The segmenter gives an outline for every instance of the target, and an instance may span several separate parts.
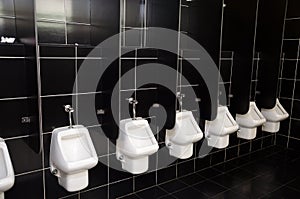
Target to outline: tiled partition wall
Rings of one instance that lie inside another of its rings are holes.
[[[107,138],[114,138],[118,129],[114,128],[110,115],[108,103],[112,87],[106,86],[106,82],[115,81],[122,72],[123,68],[127,70],[134,67],[138,64],[153,62],[160,58],[157,51],[142,52],[134,49],[133,53],[123,57],[111,66],[112,70],[108,72],[107,79],[103,79],[103,85],[99,85],[96,91],[87,89],[73,91],[74,83],[80,87],[83,83],[81,79],[76,79],[76,74],[83,61],[91,62],[90,66],[96,68],[101,66],[105,60],[100,51],[98,56],[88,58],[87,54],[99,43],[111,35],[117,33],[123,28],[130,28],[121,23],[120,12],[124,1],[114,0],[92,0],[88,1],[74,0],[36,0],[36,20],[38,43],[38,61],[40,69],[40,92],[42,119],[43,150],[39,154],[31,148],[29,143],[31,131],[29,126],[20,122],[22,117],[31,115],[31,94],[26,93],[24,86],[33,79],[31,71],[28,73],[24,64],[24,48],[23,44],[5,45],[1,44],[0,61],[6,73],[1,73],[1,98],[0,102],[1,112],[6,116],[1,119],[0,136],[6,140],[15,169],[16,179],[14,187],[5,194],[7,199],[21,198],[45,198],[49,199],[60,198],[115,198],[141,190],[211,166],[225,162],[261,149],[273,144],[274,135],[258,132],[257,138],[251,141],[238,140],[235,133],[231,135],[229,148],[219,150],[215,149],[203,159],[196,156],[186,160],[177,160],[165,168],[159,166],[156,153],[150,159],[150,169],[148,173],[137,175],[133,175],[110,168],[106,165],[118,163],[115,156],[114,143]],[[54,128],[68,125],[68,117],[64,110],[63,105],[72,104],[72,97],[76,98],[77,103],[73,104],[77,116],[74,123],[84,125],[88,127],[100,160],[97,166],[89,171],[89,186],[80,192],[70,193],[58,185],[57,178],[50,173],[49,166],[49,150],[51,138],[51,132]],[[141,105],[151,98],[161,99],[156,87],[136,88],[134,80],[129,82],[123,82],[120,92],[120,109],[128,105],[126,93],[131,89],[137,90],[136,95]],[[227,105],[231,105],[231,73],[234,66],[233,58],[234,52],[222,52],[220,68],[229,99]],[[95,93],[97,99],[96,108],[99,122],[94,123],[81,117],[81,110],[77,102],[91,98]],[[9,0],[1,0],[2,6],[0,19],[7,28],[0,30],[3,35],[14,36],[15,27],[14,22],[14,15],[7,15],[3,10],[7,3],[13,6]],[[172,10],[179,9],[177,14],[180,18],[179,6],[175,5],[173,0],[169,0],[166,4],[158,5]],[[155,133],[160,121],[155,117],[150,116],[152,126]],[[165,18],[165,24],[174,24],[174,13],[170,12],[170,16]],[[148,0],[135,0],[138,5],[153,2],[155,6],[158,1]],[[144,30],[145,26],[144,22],[135,24],[137,29]],[[187,7],[189,1],[181,1],[181,7]],[[198,151],[203,141],[196,144],[195,151]],[[179,21],[175,19],[175,27],[169,27],[176,30]],[[164,146],[164,142],[158,137],[160,145]],[[139,76],[133,73],[133,80]],[[142,114],[147,110],[137,110]],[[121,119],[127,117],[120,114]],[[103,132],[102,128],[109,130]]]
[[[300,109],[300,86],[299,55],[300,33],[299,27],[300,19],[299,9],[300,2],[296,0],[288,0],[287,11],[285,21],[285,31],[283,40],[283,44],[282,63],[280,77],[280,87],[279,91],[280,95],[280,101],[282,104],[290,114],[290,117],[286,120],[282,122],[282,126],[280,131],[277,137],[277,144],[284,146],[289,148],[300,149],[300,117],[299,113]]]

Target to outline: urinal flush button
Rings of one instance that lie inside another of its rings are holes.
[[[53,175],[57,175],[58,174],[58,170],[57,169],[53,169],[55,170],[51,170],[53,171],[51,172]]]
[[[168,148],[169,147],[173,145],[170,143],[167,144]]]
[[[120,155],[119,158],[120,161],[124,160],[124,156],[122,155]]]

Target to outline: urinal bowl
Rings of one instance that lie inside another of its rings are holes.
[[[8,190],[13,186],[15,178],[13,168],[9,154],[8,149],[3,139],[1,137],[0,139],[0,199],[4,199],[4,192]]]
[[[258,109],[255,103],[256,102],[250,102],[249,110],[246,114],[242,115],[243,114],[237,114],[236,117],[236,121],[239,125],[240,128],[237,133],[237,137],[240,138],[250,140],[255,138],[257,133],[257,127],[262,125],[267,121]]]
[[[151,155],[157,151],[159,147],[157,142],[147,120],[141,119],[134,120],[130,119],[120,120],[120,127],[119,136],[116,143],[116,157],[121,163],[123,169],[133,174],[138,174],[143,173],[147,171],[149,166],[149,155]]]
[[[203,134],[196,121],[191,111],[185,111],[181,112],[177,112],[176,115],[176,122],[174,128],[170,130],[166,130],[165,143],[169,150],[170,155],[176,157],[180,159],[186,159],[192,156],[193,154],[193,143],[194,143],[202,139],[203,135]]]
[[[98,158],[91,139],[88,130],[84,127],[80,125],[77,125],[72,127],[74,128],[64,127],[55,129],[52,133],[52,136],[50,148],[50,169],[53,174],[58,177],[58,181],[60,185],[64,187],[67,191],[72,192],[81,190],[88,186],[89,181],[88,174],[88,170],[96,166],[98,162]]]
[[[218,107],[218,113],[216,119],[212,121],[206,121],[205,134],[208,142],[208,146],[210,146],[221,149],[227,147],[229,144],[229,135],[237,131],[239,127],[235,120],[234,120],[227,107],[225,106],[222,106]]]
[[[267,121],[266,122],[262,127],[262,130],[266,132],[275,133],[279,131],[280,127],[280,122],[285,119],[289,117],[289,115],[287,112],[280,103],[278,99],[276,99],[276,103],[274,108],[270,109],[261,109],[262,114],[263,114]]]

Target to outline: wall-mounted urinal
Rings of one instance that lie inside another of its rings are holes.
[[[236,114],[236,122],[239,124],[240,128],[240,129],[237,134],[237,137],[249,140],[252,139],[254,139],[256,137],[257,127],[260,126],[266,122],[266,120],[257,107],[255,102],[254,101],[250,102],[250,103],[248,112],[245,114]]]
[[[121,161],[122,168],[127,171],[134,174],[139,174],[147,171],[148,167],[149,155],[151,155],[158,151],[159,147],[157,142],[147,120],[139,118],[132,119],[126,119],[120,121],[120,127],[119,136],[116,142],[116,155],[117,159]]]
[[[58,128],[53,130],[52,135],[50,149],[50,169],[53,174],[58,177],[58,181],[60,185],[64,187],[68,192],[78,191],[83,189],[88,186],[89,181],[88,174],[88,170],[96,166],[98,162],[98,157],[91,139],[88,129],[81,125],[72,126],[70,116],[70,126]]]
[[[278,98],[277,100],[276,98],[276,103],[274,108],[270,109],[261,109],[261,112],[266,119],[266,123],[262,126],[262,130],[268,132],[274,133],[279,131],[280,127],[280,121],[281,121],[289,117],[289,115],[287,112],[280,103]]]
[[[14,172],[8,149],[5,142],[1,137],[0,139],[0,199],[4,199],[4,192],[10,189],[14,184],[15,177],[14,176]]]
[[[184,110],[180,112],[178,111],[176,114],[176,122],[174,128],[170,130],[166,130],[165,142],[167,147],[168,147],[170,155],[181,159],[186,159],[192,156],[193,154],[193,143],[194,143],[202,139],[203,135],[203,134],[196,121],[191,111],[186,111]]]
[[[236,132],[239,128],[239,126],[232,116],[227,107],[228,106],[219,106],[218,109],[218,113],[216,119],[212,121],[206,121],[205,130],[205,135],[208,141],[208,146],[211,146],[217,148],[224,148],[228,146],[229,144],[229,135],[232,133]]]

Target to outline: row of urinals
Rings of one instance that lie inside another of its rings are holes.
[[[91,138],[88,129],[79,124],[74,126],[70,125],[71,126],[58,128],[53,131],[50,148],[50,170],[58,179],[58,183],[68,191],[72,192],[81,190],[87,187],[89,182],[88,170],[96,166],[98,162],[98,157]],[[261,125],[263,130],[269,132],[278,132],[281,121],[289,116],[277,99],[274,109],[265,109],[259,110],[254,102],[250,102],[249,111],[243,115],[236,115],[236,122],[226,106],[220,106],[218,109],[218,114],[215,120],[206,122],[206,128],[204,133],[210,147],[224,148],[229,145],[229,135],[234,132],[238,131],[237,136],[246,139],[253,139],[256,135],[256,128]],[[119,136],[116,143],[116,157],[121,163],[123,169],[131,173],[136,174],[146,172],[148,168],[149,155],[151,155],[158,151],[159,147],[157,142],[147,120],[139,118],[134,119],[128,119],[120,121],[120,129]],[[202,139],[203,133],[199,127],[191,111],[182,111],[176,113],[176,122],[174,128],[166,131],[165,142],[171,156],[182,159],[190,158],[193,154],[193,144]],[[14,173],[7,147],[3,139],[0,139],[0,199],[4,199],[4,192],[11,188],[14,183]]]

